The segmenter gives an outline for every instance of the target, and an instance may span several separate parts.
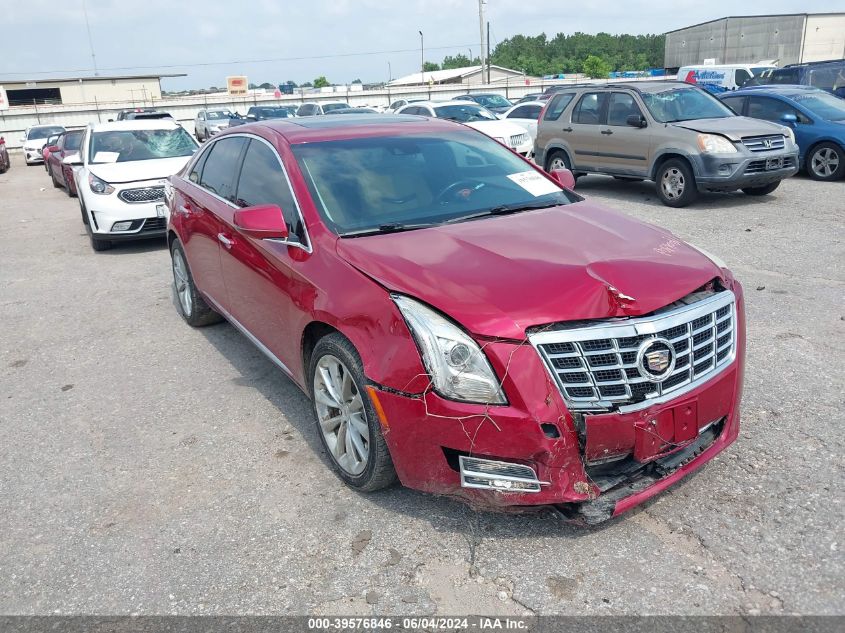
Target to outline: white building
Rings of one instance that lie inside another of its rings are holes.
[[[410,74],[393,80],[387,84],[391,87],[440,85],[459,84],[467,85],[474,84],[487,84],[487,69],[479,65],[466,67]],[[498,66],[490,65],[490,83],[494,84],[517,80],[525,77],[523,72]]]
[[[142,105],[161,99],[160,81],[162,77],[181,77],[185,74],[162,75],[88,76],[84,77],[20,80],[5,80],[0,76],[0,86],[4,87],[10,106],[31,106],[41,104],[85,104],[115,102]]]

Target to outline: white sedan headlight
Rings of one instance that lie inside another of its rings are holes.
[[[400,295],[391,295],[406,321],[420,350],[425,367],[431,378],[435,390],[444,397],[455,400],[486,404],[507,404],[499,382],[484,353],[475,341],[459,327],[439,313],[411,298]]]
[[[727,138],[716,134],[698,134],[698,146],[701,151],[707,153],[736,153],[737,149]]]

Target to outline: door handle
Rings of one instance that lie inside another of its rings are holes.
[[[570,127],[568,127],[561,130],[564,132],[571,132],[574,130]]]
[[[601,134],[605,135],[609,135],[613,134],[613,131],[608,129],[609,130],[603,130],[602,129]]]
[[[235,241],[229,238],[222,233],[218,233],[217,237],[220,242],[229,250],[235,243]]]

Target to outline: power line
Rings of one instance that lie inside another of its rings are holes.
[[[310,56],[305,56],[259,59],[193,63],[187,64],[178,64],[147,66],[132,66],[99,68],[99,71],[117,71],[163,69],[178,69],[249,64],[316,60],[403,53],[417,53],[419,48],[401,49],[361,52],[344,53]],[[88,72],[90,68],[53,70],[43,71],[18,71],[4,74],[3,76],[16,75],[39,75]],[[467,43],[447,46],[429,47],[427,50],[443,50],[468,47]]]

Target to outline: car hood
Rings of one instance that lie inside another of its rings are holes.
[[[115,184],[122,183],[166,178],[179,172],[192,156],[122,162],[116,163],[90,164],[86,168],[96,176],[106,182]]]
[[[524,133],[524,129],[510,122],[502,120],[477,121],[464,123],[468,126],[478,130],[491,137],[499,137],[508,140],[510,136]]]
[[[742,137],[778,134],[785,134],[783,125],[747,117],[737,116],[714,119],[704,119],[692,120],[674,123],[670,125],[704,133],[710,133],[722,135],[734,141],[740,141]]]
[[[690,293],[722,273],[711,260],[669,232],[584,201],[561,207],[482,219],[407,232],[355,238],[338,238],[336,249],[342,258],[389,290],[415,297],[451,316],[474,334],[523,340],[527,327],[564,321],[645,315]]]

